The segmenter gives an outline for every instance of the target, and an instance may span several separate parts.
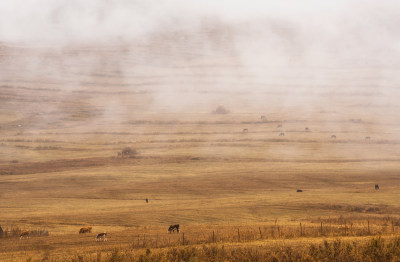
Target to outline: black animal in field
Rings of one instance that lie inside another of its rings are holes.
[[[375,184],[375,190],[379,190],[379,185],[377,184]]]
[[[177,225],[170,225],[168,231],[169,233],[174,232],[175,232],[176,229],[177,233],[179,233],[179,224],[175,224]]]

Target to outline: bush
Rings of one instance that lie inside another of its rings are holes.
[[[128,157],[132,158],[136,157],[137,153],[137,151],[136,150],[129,147],[127,147],[121,150],[123,151],[119,152],[118,151],[118,156],[124,157]]]
[[[229,113],[229,109],[228,111],[224,106],[219,106],[212,112],[215,114],[227,114]]]

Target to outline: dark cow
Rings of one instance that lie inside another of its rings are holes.
[[[379,185],[377,184],[375,184],[375,190],[379,190]]]
[[[149,200],[148,199],[147,197],[145,200],[147,204]]]
[[[280,128],[282,127],[282,124],[278,124],[277,127]]]
[[[282,132],[278,135],[281,136],[285,136],[285,133]]]
[[[305,129],[306,132],[310,131],[310,130],[307,126]]]
[[[244,130],[243,128],[243,133],[248,133],[248,129],[246,127]]]
[[[100,241],[102,239],[103,241],[107,241],[107,234],[108,233],[105,232],[97,234],[96,239],[95,237],[96,241]]]
[[[0,227],[0,238],[2,238],[4,232],[1,226]]]
[[[370,140],[371,138],[372,137],[368,136],[364,138],[367,140]]]
[[[336,139],[336,135],[331,135],[332,140],[333,139]]]
[[[84,227],[80,229],[79,234],[87,233],[91,233],[92,229],[92,227],[88,226],[90,227]]]
[[[303,190],[299,189],[298,188],[297,192],[303,192]]]
[[[263,114],[261,117],[261,121],[266,121],[267,120],[265,116]]]
[[[175,232],[176,229],[177,233],[179,233],[179,224],[175,224],[177,225],[170,225],[168,231],[170,232],[168,233]]]
[[[22,231],[20,235],[20,239],[27,238],[29,238],[30,232],[28,231]]]

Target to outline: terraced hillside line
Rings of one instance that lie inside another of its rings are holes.
[[[63,159],[40,162],[18,163],[0,164],[0,175],[18,175],[29,174],[44,173],[59,172],[74,169],[80,169],[105,166],[118,166],[135,164],[140,163],[141,165],[145,164],[164,163],[171,163],[191,160],[190,157],[140,157],[132,158],[110,157],[95,157],[91,158],[71,159]]]
[[[190,161],[217,162],[235,162],[239,161],[267,163],[279,163],[328,164],[374,162],[398,162],[399,158],[371,158],[349,159],[277,159],[255,158],[239,158],[201,157],[203,158],[187,156],[146,156],[144,157],[127,158],[115,157],[98,157],[74,159],[63,159],[40,162],[10,163],[0,164],[0,175],[18,175],[42,173],[60,172],[75,169],[82,169],[95,167],[133,165],[137,164],[144,165],[153,164],[184,163]]]

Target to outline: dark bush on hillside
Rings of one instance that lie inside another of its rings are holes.
[[[132,158],[136,157],[137,153],[137,151],[136,150],[129,147],[127,147],[121,150],[123,151],[119,152],[118,151],[118,156],[123,157],[128,157]]]
[[[227,114],[229,113],[229,109],[228,111],[224,106],[218,106],[213,112],[213,114]]]

